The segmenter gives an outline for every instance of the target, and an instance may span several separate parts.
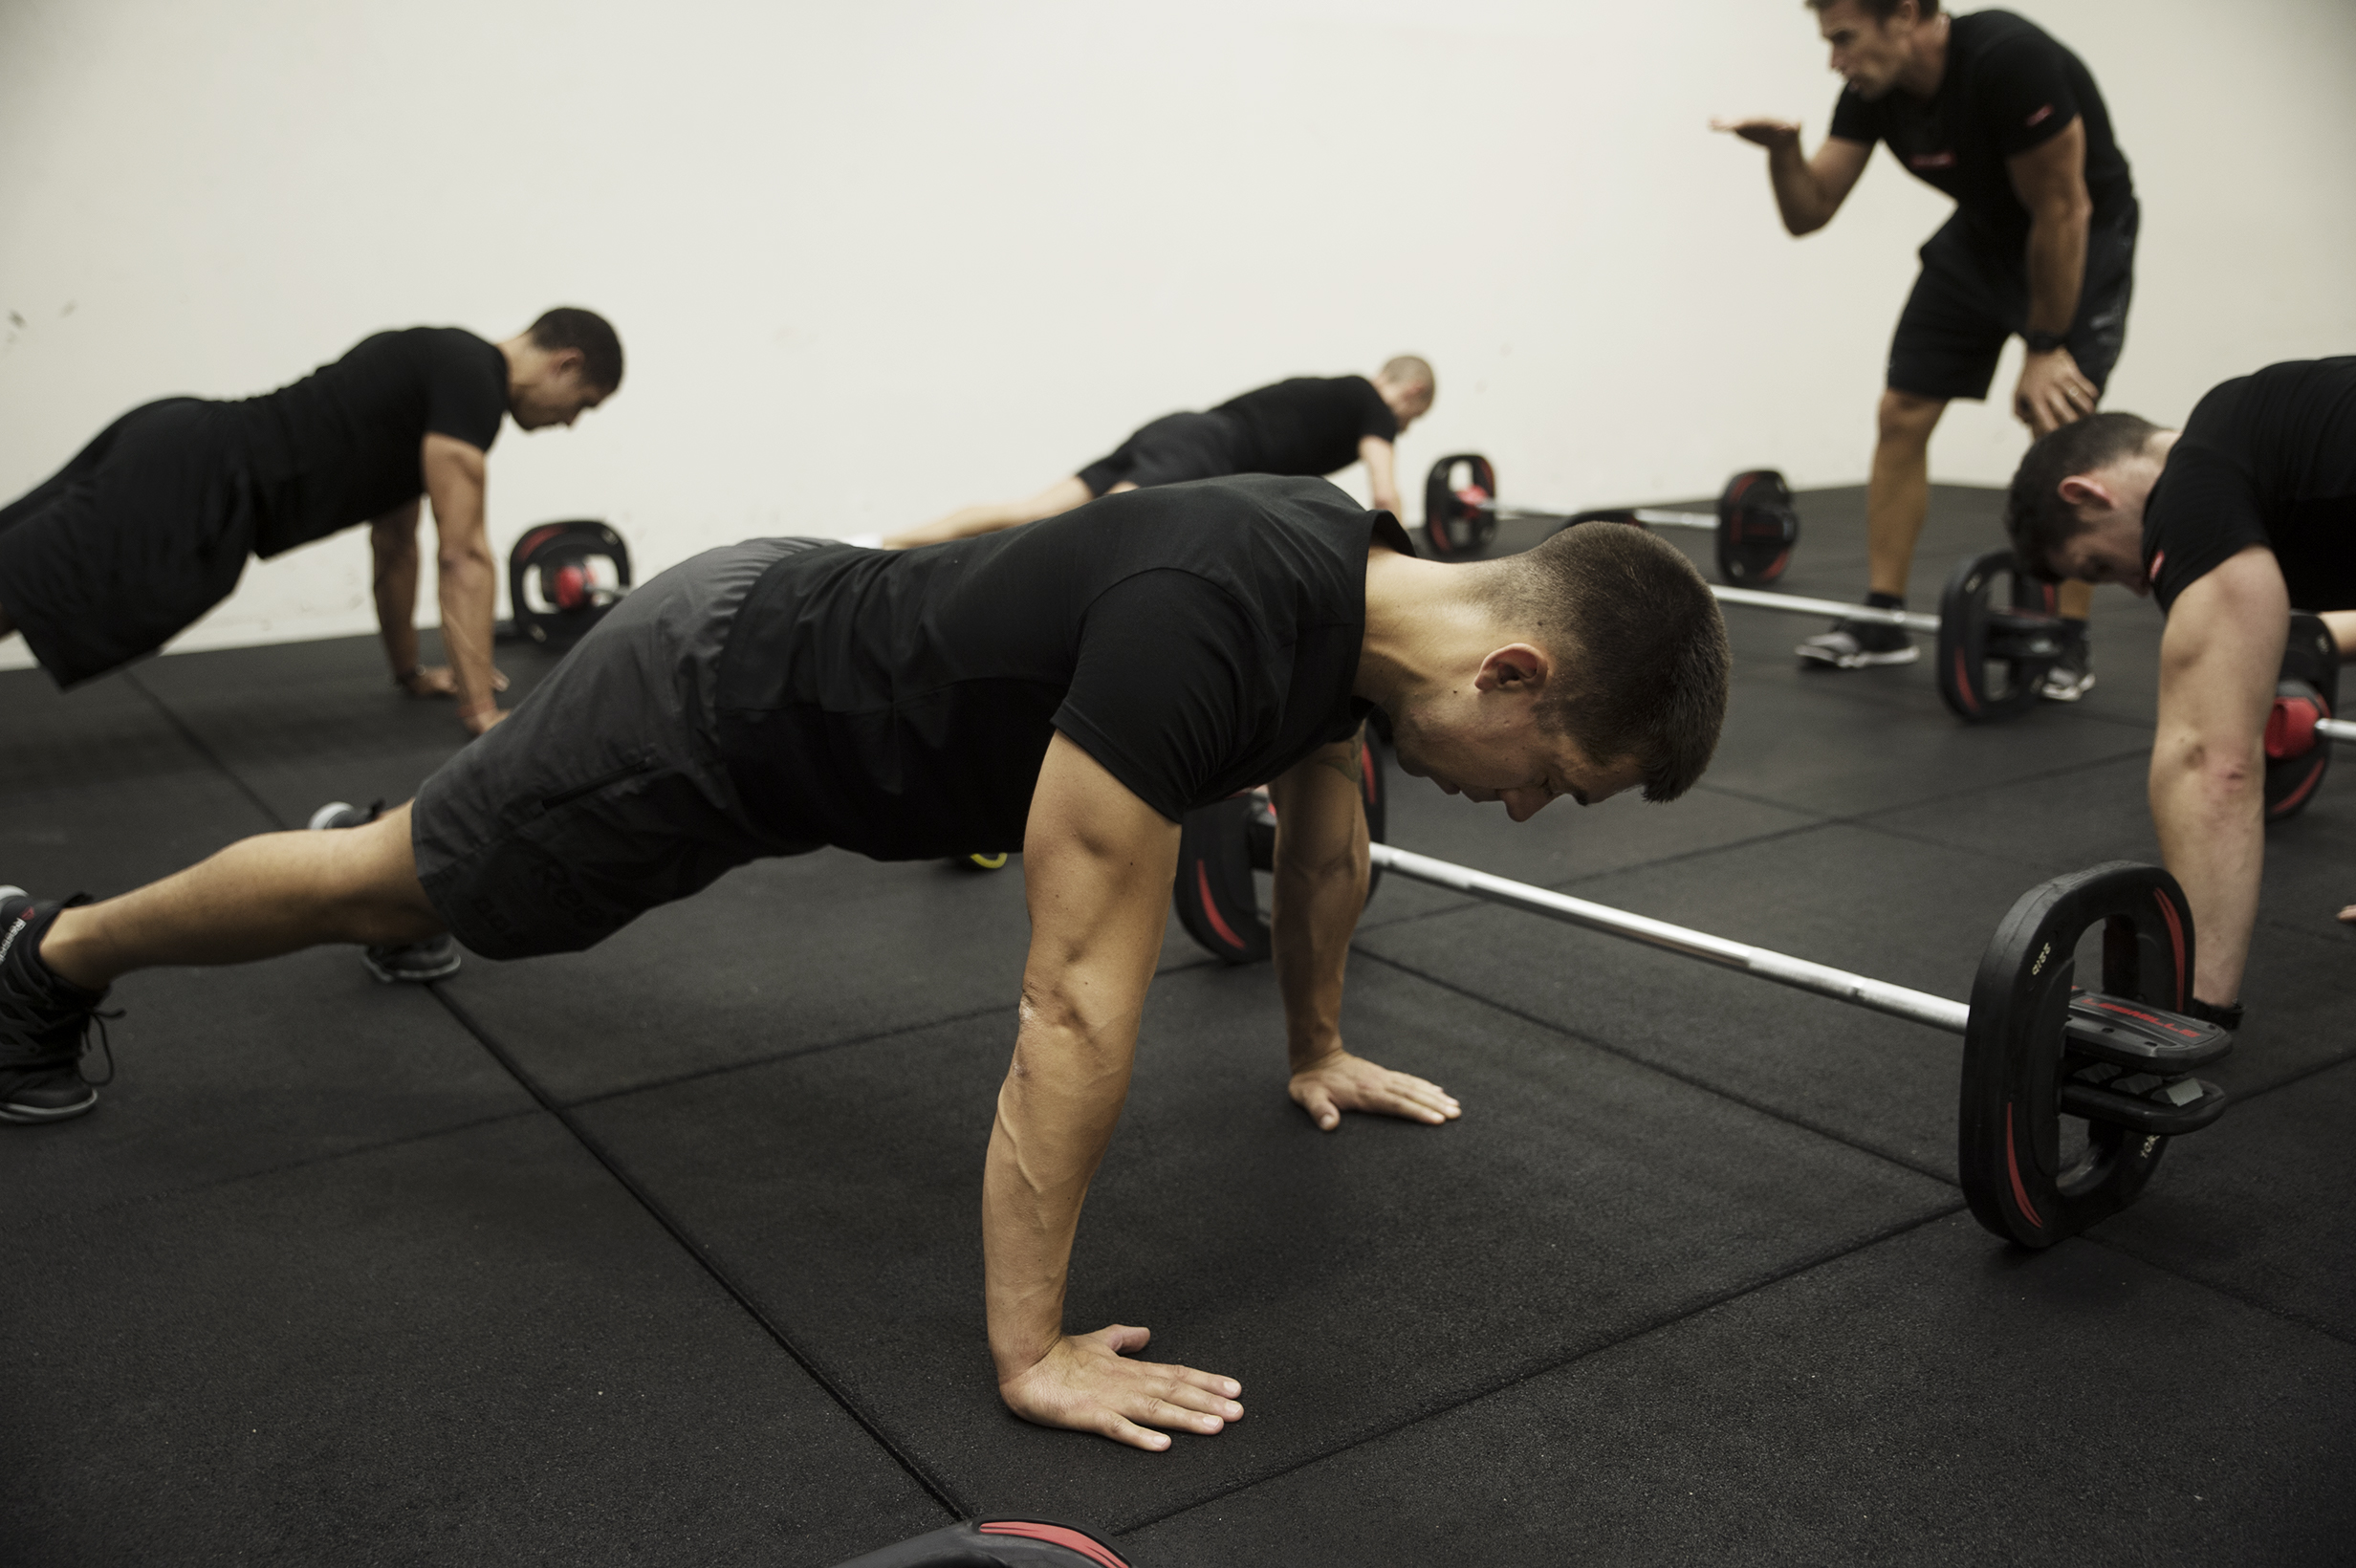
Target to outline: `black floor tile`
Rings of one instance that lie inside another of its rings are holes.
[[[1227,1432],[1153,1457],[1021,1425],[998,1406],[983,1335],[976,1221],[984,1152],[1014,1029],[1013,1012],[600,1102],[581,1113],[600,1138],[863,1405],[977,1507],[1061,1514],[1109,1526],[1144,1518],[1279,1470],[1953,1206],[1952,1189],[1378,967],[1357,976],[1344,1015],[1347,1037],[1363,1055],[1439,1079],[1467,1102],[1466,1119],[1443,1129],[1353,1117],[1338,1134],[1320,1135],[1285,1097],[1281,1020],[1266,971],[1190,969],[1157,985],[1128,1106],[1092,1193],[1075,1257],[1069,1324],[1142,1323],[1156,1332],[1150,1354],[1239,1378],[1250,1416]]]
[[[537,1115],[166,1200],[11,1227],[0,1289],[0,1367],[10,1395],[0,1431],[0,1560],[30,1564],[281,1562],[829,1563],[946,1522],[940,1508],[554,1123]]]
[[[1122,1543],[1144,1568],[1286,1568],[1452,1562],[1552,1568],[1560,1563],[2320,1563],[2345,1560],[2355,1521],[2356,1349],[2082,1240],[2035,1256],[2008,1252],[1958,1216],[1897,1237],[1537,1379],[1134,1533]]]

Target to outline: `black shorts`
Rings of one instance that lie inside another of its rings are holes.
[[[1923,269],[1898,322],[1888,359],[1887,385],[1893,390],[1939,400],[1985,399],[2007,338],[2025,330],[2030,305],[2024,256],[1996,257],[1967,235],[1960,213],[1943,226],[1920,250]],[[2130,206],[2123,218],[2091,231],[2079,308],[2066,343],[2081,372],[2100,390],[2105,386],[2123,351],[2131,291],[2138,211]]]
[[[124,415],[98,436],[56,475],[0,512],[0,608],[24,635],[31,650],[59,687],[70,687],[154,651],[234,590],[251,548],[257,523],[230,411],[217,403],[183,398],[150,403]]]
[[[1080,469],[1079,475],[1093,496],[1101,496],[1123,480],[1142,489],[1198,479],[1227,476],[1242,471],[1238,456],[1241,433],[1228,417],[1216,413],[1180,412],[1158,418],[1136,431],[1111,454]]]
[[[423,784],[412,807],[412,841],[420,879],[429,902],[457,940],[486,957],[508,959],[588,948],[652,907],[689,896],[750,860],[816,850],[817,842],[783,843],[753,825],[712,738],[712,700],[732,618],[764,571],[782,555],[838,542],[773,537],[709,551],[656,577],[619,604],[502,723],[469,745]]]

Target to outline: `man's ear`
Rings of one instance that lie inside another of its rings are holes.
[[[1551,670],[1551,662],[1543,650],[1530,644],[1517,642],[1495,650],[1485,658],[1475,679],[1475,689],[1482,692],[1503,691],[1532,696],[1543,687]]]
[[[578,348],[568,347],[550,351],[546,362],[551,380],[561,381],[569,376],[578,378],[585,373],[585,354]]]
[[[2073,508],[2091,506],[2103,511],[2117,511],[2117,498],[2109,487],[2092,476],[2073,475],[2062,479],[2057,490],[2063,502]]]

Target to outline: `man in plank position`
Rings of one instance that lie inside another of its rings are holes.
[[[249,554],[265,559],[359,523],[369,523],[376,607],[395,684],[414,696],[453,697],[467,730],[477,734],[500,719],[491,644],[498,578],[485,526],[486,456],[508,414],[525,430],[570,425],[619,388],[622,350],[611,326],[591,311],[558,307],[519,335],[496,345],[462,329],[421,327],[371,335],[336,361],[273,393],[235,402],[170,397],[121,416],[51,479],[0,512],[0,638],[18,631],[61,689],[113,670],[158,648],[232,592]],[[431,498],[438,534],[438,582],[447,666],[422,666],[414,619],[421,496]]]
[[[1361,461],[1368,470],[1372,509],[1403,515],[1395,474],[1395,441],[1432,403],[1436,385],[1430,364],[1416,356],[1401,356],[1388,360],[1376,377],[1294,378],[1237,396],[1210,411],[1167,414],[1137,430],[1111,454],[1022,501],[973,506],[882,541],[886,548],[905,548],[986,534],[1056,515],[1107,493],[1233,474],[1329,475]]]
[[[2181,430],[2160,428],[2129,413],[2102,414],[2047,435],[2031,446],[2012,483],[2006,523],[2023,561],[2046,576],[2087,583],[2116,582],[2157,599],[2168,620],[2161,647],[2159,713],[2149,771],[2149,804],[2167,864],[2186,890],[2199,936],[2192,1013],[2238,1029],[2240,985],[2258,900],[2264,850],[2264,731],[2283,661],[2289,612],[2295,607],[2321,615],[2345,660],[2356,658],[2356,357],[2281,363],[2219,384],[2201,400]],[[2356,925],[2356,903],[2338,915]]]
[[[1367,883],[1368,853],[1357,763],[1360,725],[1378,707],[1390,717],[1405,771],[1525,820],[1560,795],[1587,805],[1633,786],[1663,801],[1689,788],[1710,760],[1727,702],[1730,658],[1715,600],[1682,555],[1638,529],[1570,529],[1520,557],[1458,566],[1417,560],[1399,524],[1318,479],[1246,476],[1125,493],[1029,529],[899,554],[808,539],[762,539],[700,555],[633,593],[497,729],[443,766],[409,804],[351,831],[261,835],[122,898],[77,905],[0,895],[0,1110],[51,1120],[86,1109],[92,1094],[74,1067],[87,1019],[115,977],[147,966],[244,963],[324,942],[400,945],[447,933],[499,959],[579,949],[747,860],[834,844],[888,860],[1020,844],[1033,931],[1013,1062],[1001,1092],[984,1176],[988,1336],[1005,1403],[1023,1417],[1162,1449],[1161,1427],[1209,1434],[1242,1413],[1232,1379],[1131,1360],[1146,1329],[1063,1332],[1064,1283],[1080,1205],[1124,1101],[1142,1010],[1161,947],[1184,815],[1270,779],[1279,815],[1273,925],[1296,1101],[1326,1131],[1349,1109],[1441,1123],[1459,1112],[1444,1090],[1345,1051],[1339,1024],[1345,957]]]
[[[1933,0],[1809,0],[1844,86],[1826,139],[1812,158],[1801,154],[1799,124],[1766,118],[1717,124],[1769,149],[1769,173],[1782,221],[1795,236],[1825,227],[1854,186],[1878,141],[1916,176],[1956,200],[1958,209],[1920,250],[1922,270],[1898,322],[1889,355],[1867,495],[1870,606],[1902,608],[1929,499],[1928,444],[1949,400],[1984,400],[2007,338],[2018,332],[2028,348],[2014,397],[2014,412],[2039,435],[2091,413],[2123,349],[2139,208],[2098,87],[2079,57],[2027,20],[1996,10],[1952,17]],[[1797,647],[1807,667],[1844,669],[1912,663],[1919,653],[1906,629],[1846,619]],[[2073,702],[2093,686],[2085,631],[2091,592],[2066,585],[2059,606],[2074,636],[2042,689],[2046,699]]]

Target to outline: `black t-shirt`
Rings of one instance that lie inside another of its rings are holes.
[[[461,328],[421,327],[372,335],[338,359],[274,392],[234,403],[258,511],[255,554],[264,558],[371,518],[423,493],[422,443],[435,432],[489,450],[509,405],[506,359],[496,346]]]
[[[1238,472],[1310,476],[1331,474],[1359,461],[1360,439],[1369,436],[1395,442],[1399,422],[1369,380],[1359,375],[1335,378],[1294,378],[1240,395],[1211,410],[1233,421],[1241,434]]]
[[[2217,385],[2195,405],[2147,500],[2143,550],[2145,572],[2164,611],[2192,583],[2250,545],[2264,545],[2276,555],[2293,607],[2317,613],[2356,608],[2356,356],[2280,363]]]
[[[785,844],[830,843],[885,860],[1019,848],[1038,772],[1054,731],[1060,730],[1168,819],[1272,778],[1320,745],[1349,736],[1368,708],[1350,694],[1363,636],[1365,559],[1371,538],[1411,555],[1399,524],[1317,479],[1244,475],[1123,492],[1024,528],[903,552],[819,547],[771,566],[738,612],[720,664],[712,735],[754,823]]]
[[[2000,10],[1952,17],[1946,62],[1939,86],[1928,100],[1895,88],[1875,101],[1845,88],[1837,101],[1829,135],[1868,144],[1883,140],[1905,168],[1956,200],[1973,242],[2017,266],[2022,262],[2031,217],[2013,189],[2005,161],[2042,145],[2076,119],[2083,120],[2086,147],[2084,172],[2097,230],[2122,221],[2134,200],[2128,166],[2113,139],[2105,106],[2090,74],[2075,54],[2029,21]]]

